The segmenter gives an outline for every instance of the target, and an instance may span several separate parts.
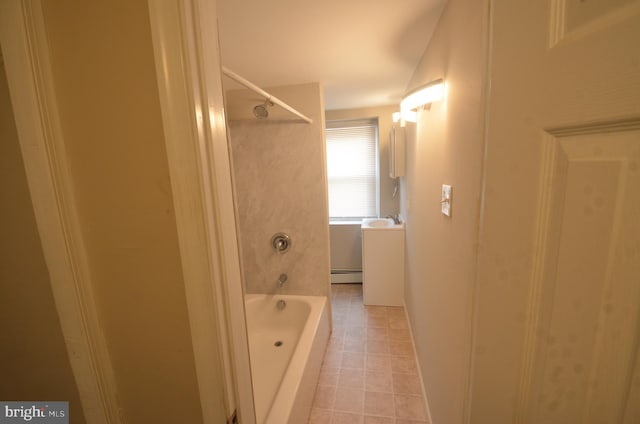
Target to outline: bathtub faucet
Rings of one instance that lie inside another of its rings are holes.
[[[287,282],[288,278],[287,274],[283,274],[285,273],[281,274],[280,275],[277,282],[278,288],[282,288],[283,285]]]

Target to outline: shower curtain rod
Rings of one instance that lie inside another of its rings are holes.
[[[264,97],[271,103],[276,104],[299,117],[303,120],[308,123],[313,123],[312,119],[309,118],[298,111],[281,100],[262,89],[249,81],[240,76],[226,67],[222,66],[222,70],[225,75]]]

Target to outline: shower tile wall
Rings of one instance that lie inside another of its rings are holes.
[[[277,292],[285,294],[328,295],[330,286],[329,244],[325,169],[325,156],[322,94],[318,83],[265,89],[313,119],[313,124],[304,123],[277,106],[269,107],[269,119],[257,120],[253,115],[253,107],[265,100],[247,90],[233,91],[227,94],[233,172],[243,274],[247,293],[275,293],[280,273],[288,273],[288,282]],[[277,254],[271,246],[271,237],[280,231],[290,235],[292,242],[291,250],[284,254]]]

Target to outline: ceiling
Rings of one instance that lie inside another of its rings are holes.
[[[221,48],[223,65],[261,87],[317,82],[323,83],[324,91],[325,109],[330,110],[398,104],[433,32],[446,0],[218,0],[217,5]],[[225,77],[225,86],[229,88],[236,86]]]

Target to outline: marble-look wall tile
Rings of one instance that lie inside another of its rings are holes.
[[[270,293],[320,295],[329,295],[330,276],[324,135],[321,92],[318,84],[271,89],[275,95],[284,99],[283,93],[295,92],[298,97],[304,95],[305,113],[315,121],[310,124],[277,116],[266,120],[236,119],[230,114],[230,140],[243,273],[246,293]],[[228,96],[230,111],[239,110],[250,112],[257,102],[245,94],[234,96],[232,91]],[[285,254],[276,253],[271,245],[271,237],[278,232],[288,233],[292,242],[292,248]],[[283,272],[289,276],[285,286],[277,291],[277,279]],[[269,109],[275,112],[276,106]]]

